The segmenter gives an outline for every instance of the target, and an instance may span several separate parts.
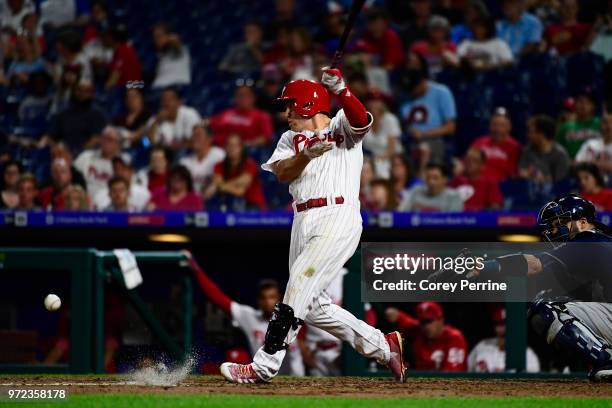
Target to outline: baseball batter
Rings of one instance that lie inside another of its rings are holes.
[[[264,346],[257,351],[251,364],[223,363],[220,368],[221,374],[229,381],[239,383],[269,382],[278,372],[286,353],[287,347],[295,340],[298,330],[304,321],[309,325],[320,328],[351,344],[358,352],[388,366],[398,381],[405,381],[402,338],[398,332],[383,334],[332,302],[325,292],[357,247],[362,229],[359,199],[359,183],[363,157],[361,142],[372,126],[372,116],[346,86],[340,71],[336,69],[324,69],[321,83],[305,80],[295,80],[286,85],[279,100],[286,109],[290,130],[282,135],[272,156],[261,168],[274,173],[281,182],[288,182],[295,214],[292,228],[289,258],[289,279],[283,300],[276,305],[265,336]],[[332,118],[329,92],[335,94],[343,108]]]

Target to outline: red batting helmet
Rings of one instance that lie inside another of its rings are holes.
[[[300,79],[289,82],[284,88],[281,95],[276,101],[284,104],[284,106],[288,107],[299,115],[305,118],[310,118],[319,113],[330,114],[330,97],[326,88],[320,83],[313,81]]]

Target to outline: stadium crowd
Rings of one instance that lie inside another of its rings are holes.
[[[336,49],[350,1],[318,1],[319,8],[296,0],[270,0],[270,16],[245,16],[226,23],[242,24],[242,40],[221,43],[224,55],[207,64],[197,57],[209,49],[164,21],[149,26],[145,36],[125,19],[128,3],[94,0],[1,0],[0,129],[0,163],[2,170],[0,209],[133,211],[154,210],[243,210],[288,209],[287,189],[260,171],[259,164],[267,159],[286,126],[283,112],[277,112],[273,101],[287,81],[300,78],[316,80]],[[612,210],[612,102],[612,41],[612,2],[565,0],[449,0],[367,1],[364,15],[349,41],[342,69],[351,89],[365,103],[375,119],[371,134],[364,141],[365,158],[361,181],[361,199],[364,210],[431,211],[476,211],[492,209],[534,209],[552,197],[572,190],[593,201],[599,210]],[[232,95],[216,95],[229,85]]]

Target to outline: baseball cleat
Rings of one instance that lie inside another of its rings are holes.
[[[597,369],[593,369],[589,374],[589,379],[594,382],[603,382],[608,383],[612,382],[612,365],[607,365],[609,366],[604,366]]]
[[[391,356],[387,366],[391,371],[397,381],[403,383],[406,379],[406,368],[403,355],[403,340],[401,335],[398,331],[394,331],[385,335],[385,339],[389,345]]]
[[[223,377],[228,381],[234,383],[249,384],[256,383],[260,383],[265,382],[259,378],[253,369],[251,364],[239,364],[235,363],[225,362],[220,367],[220,371]]]

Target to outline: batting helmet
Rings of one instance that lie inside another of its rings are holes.
[[[566,226],[568,222],[584,218],[590,223],[596,223],[596,211],[594,206],[590,201],[572,194],[548,203],[540,210],[538,217],[538,225],[542,228],[544,238],[552,242],[559,242],[568,241],[570,234],[569,228]]]
[[[324,113],[329,115],[330,111],[330,97],[326,88],[321,84],[317,82],[308,80],[295,80],[288,83],[284,88],[281,96],[275,100],[283,106],[289,108],[304,118],[310,118],[319,113]]]

